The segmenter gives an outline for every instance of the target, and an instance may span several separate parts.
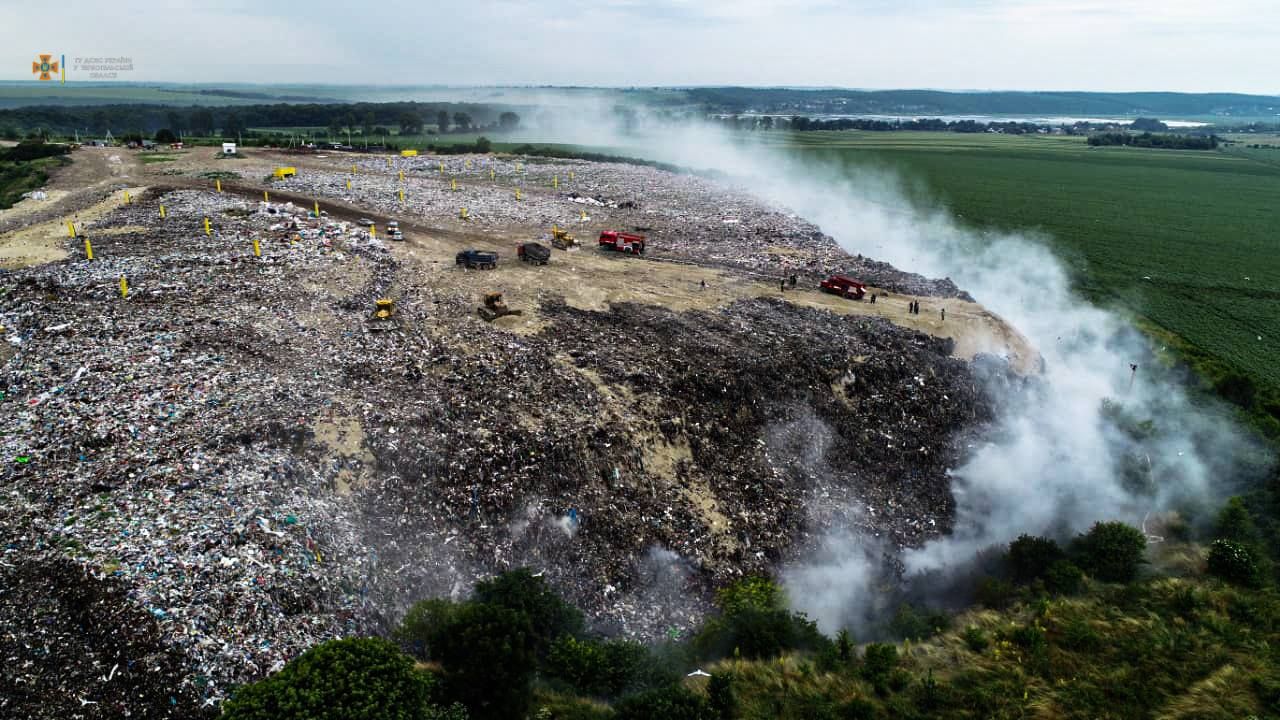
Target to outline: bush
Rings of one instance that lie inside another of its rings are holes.
[[[733,655],[754,659],[773,657],[792,650],[820,651],[831,642],[818,631],[815,623],[807,619],[804,615],[783,610],[764,610],[752,608],[710,619],[693,639],[693,647],[698,657],[708,659]]]
[[[443,684],[446,697],[465,705],[476,720],[522,717],[531,699],[531,681],[536,665],[530,622],[524,614],[507,608],[471,601],[460,606],[447,625],[435,633],[430,655],[443,665]]]
[[[616,706],[616,720],[716,720],[705,699],[679,684],[674,684],[666,687],[631,696],[619,702]]]
[[[1106,582],[1127,582],[1135,578],[1139,566],[1142,562],[1146,547],[1146,538],[1139,530],[1120,522],[1101,522],[1095,524],[1088,533],[1078,537],[1073,546],[1078,556],[1080,566],[1092,576]]]
[[[1073,563],[1064,559],[1060,559],[1051,565],[1043,578],[1045,586],[1050,592],[1062,595],[1072,595],[1078,593],[1083,583],[1083,571]]]
[[[748,610],[779,610],[785,608],[785,599],[781,589],[775,582],[763,577],[749,577],[737,581],[716,591],[716,604],[725,616]]]
[[[918,611],[910,605],[905,603],[900,605],[894,617],[890,622],[889,629],[892,634],[899,638],[915,640],[922,640],[933,636],[949,628],[951,624],[951,618],[946,612],[926,610]]]
[[[718,720],[733,720],[738,714],[738,703],[733,684],[733,675],[726,673],[714,673],[709,680],[707,687],[708,706],[711,711],[712,716]]]
[[[1009,545],[1008,560],[1010,569],[1016,582],[1027,583],[1045,576],[1051,566],[1066,555],[1053,539],[1023,534]]]
[[[1263,576],[1255,551],[1246,545],[1226,539],[1219,539],[1210,544],[1207,567],[1209,573],[1226,581],[1247,587],[1257,588],[1264,584]]]
[[[859,697],[853,699],[841,706],[839,712],[839,716],[844,720],[874,720],[877,716],[877,707],[872,701]]]
[[[865,648],[862,673],[865,678],[874,683],[882,682],[897,665],[898,661],[898,654],[896,646],[888,644],[872,643]]]
[[[565,601],[539,576],[534,576],[526,567],[513,571],[505,572],[491,579],[477,583],[473,596],[476,601],[518,612],[528,617],[535,648],[541,657],[554,640],[564,635],[576,635],[582,632],[584,624],[582,612]]]
[[[1214,538],[1242,544],[1253,544],[1259,542],[1260,536],[1251,516],[1242,498],[1237,496],[1231,498],[1220,511],[1216,520],[1214,532]]]
[[[1012,602],[1015,596],[1015,590],[1012,583],[989,576],[980,580],[975,591],[975,602],[990,609],[999,610],[1008,607]]]
[[[67,154],[70,150],[69,145],[48,143],[41,139],[23,141],[11,148],[0,150],[0,161],[24,162],[49,157],[53,157]]]
[[[662,663],[642,645],[631,641],[619,640],[604,642],[577,639],[570,636],[563,636],[550,647],[547,657],[545,671],[549,678],[562,682],[578,694],[606,698],[667,685],[679,679],[679,674],[671,665]]]
[[[428,701],[432,683],[431,676],[415,669],[412,660],[391,643],[377,638],[332,640],[309,649],[279,672],[256,683],[238,688],[224,704],[222,717],[231,720],[424,720],[436,716]]]
[[[985,632],[977,626],[969,625],[961,636],[966,645],[972,652],[981,653],[985,651],[989,646],[990,642]]]
[[[449,600],[434,598],[416,603],[409,611],[393,634],[393,638],[405,646],[407,650],[420,659],[428,659],[432,657],[431,650],[435,643],[441,630],[449,626],[460,606]]]

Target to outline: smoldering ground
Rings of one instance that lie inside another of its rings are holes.
[[[731,183],[813,221],[852,254],[865,254],[929,276],[950,278],[1027,337],[1042,355],[1042,373],[1011,383],[1006,373],[985,372],[977,362],[973,372],[998,410],[996,421],[971,445],[951,475],[956,514],[951,532],[916,547],[899,547],[858,532],[855,526],[833,528],[814,552],[780,571],[794,604],[830,631],[847,624],[866,629],[898,598],[946,605],[964,597],[963,589],[990,564],[990,550],[1026,532],[1068,538],[1098,521],[1121,520],[1143,527],[1158,541],[1151,519],[1173,511],[1204,510],[1241,487],[1269,461],[1255,443],[1234,425],[1225,409],[1187,394],[1188,377],[1163,366],[1145,337],[1135,331],[1123,313],[1090,305],[1073,292],[1066,267],[1035,234],[966,228],[943,208],[922,206],[907,197],[900,177],[810,150],[785,150],[767,135],[731,134],[698,122],[656,124],[650,131],[614,132],[625,123],[610,123],[599,108],[587,108],[582,122],[570,126],[595,142],[650,159],[723,174]],[[790,452],[792,460],[820,469],[826,437],[820,432],[811,437],[812,452]],[[815,514],[831,517],[830,508],[816,508]],[[794,428],[787,428],[788,444],[794,444]]]

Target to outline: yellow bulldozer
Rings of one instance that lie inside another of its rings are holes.
[[[552,231],[551,243],[553,247],[563,250],[574,250],[580,248],[580,244],[576,239],[572,233],[561,229],[557,226],[553,226]]]
[[[380,298],[375,301],[374,311],[367,321],[367,326],[370,331],[384,331],[397,327],[399,323],[394,302],[391,298]]]
[[[491,292],[483,295],[483,304],[478,310],[479,315],[485,320],[491,322],[497,318],[509,315],[521,315],[523,311],[510,309],[503,300],[503,294],[500,292]]]

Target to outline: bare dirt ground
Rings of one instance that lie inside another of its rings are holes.
[[[175,161],[139,166],[149,184],[209,188],[215,181],[201,176],[213,172],[235,172],[240,178],[221,181],[225,191],[256,198],[267,190],[273,199],[291,199],[303,206],[318,201],[335,216],[347,218],[398,219],[406,229],[407,243],[391,245],[396,256],[420,267],[423,274],[450,272],[438,278],[478,298],[486,292],[503,291],[510,306],[524,309],[524,315],[499,319],[498,325],[518,333],[535,333],[543,327],[534,308],[548,297],[563,297],[571,306],[599,310],[618,302],[653,303],[676,310],[719,308],[744,298],[777,297],[794,304],[843,314],[881,317],[902,326],[955,341],[955,356],[967,360],[981,353],[1004,357],[1022,373],[1037,372],[1040,356],[1020,333],[976,302],[961,299],[908,295],[869,284],[868,295],[878,294],[876,303],[852,301],[816,291],[817,276],[806,274],[797,288],[781,290],[775,278],[686,262],[657,262],[601,253],[593,246],[594,234],[607,227],[607,208],[569,206],[564,222],[585,244],[581,251],[555,253],[551,265],[538,267],[506,262],[493,272],[454,272],[453,257],[458,251],[471,247],[495,251],[514,261],[516,244],[545,235],[546,227],[521,223],[503,227],[462,221],[452,214],[390,213],[339,197],[284,190],[264,180],[276,167],[293,166],[300,172],[348,173],[355,165],[354,183],[397,180],[405,165],[402,160],[338,153],[300,155],[250,148],[240,160],[217,159],[213,147],[163,153]],[[461,206],[483,202],[489,198],[469,195],[467,189],[479,187],[481,192],[504,185],[501,177],[491,181],[479,159],[467,160],[456,158],[442,159],[465,176],[462,195],[451,203]],[[526,202],[553,200],[559,193],[545,182],[531,181],[520,186]],[[797,253],[790,247],[773,246],[765,249],[772,255],[783,257]],[[920,315],[907,312],[911,301],[921,302]],[[579,212],[589,213],[589,222],[573,221]]]

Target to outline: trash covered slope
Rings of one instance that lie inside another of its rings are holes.
[[[693,625],[705,610],[710,587],[728,577],[774,567],[830,522],[851,522],[896,544],[913,545],[948,529],[952,506],[945,471],[958,460],[961,439],[990,413],[964,362],[949,357],[950,343],[870,318],[845,317],[776,300],[742,300],[718,310],[678,312],[646,303],[583,311],[548,298],[538,310],[547,324],[534,335],[518,335],[476,318],[477,296],[457,279],[467,270],[407,264],[353,224],[308,217],[305,208],[243,201],[204,190],[141,197],[86,227],[96,256],[0,274],[0,324],[5,328],[0,370],[4,569],[70,561],[89,582],[120,589],[107,622],[152,623],[136,652],[179,652],[187,667],[173,671],[173,716],[188,716],[224,696],[229,686],[271,672],[318,640],[384,627],[417,598],[466,592],[477,577],[524,564],[543,572],[605,631],[649,638]],[[30,656],[6,669],[4,685],[42,687],[96,674],[105,658],[66,654],[66,673]],[[61,689],[34,716],[66,716],[118,696],[112,681]],[[4,602],[17,603],[63,591],[21,570]],[[394,297],[396,320],[379,333],[369,329],[374,300]],[[0,634],[37,635],[20,613],[4,612]]]
[[[519,228],[544,234],[553,225],[570,228],[590,244],[601,229],[635,230],[649,235],[652,257],[781,277],[797,274],[814,281],[835,273],[850,274],[874,286],[899,293],[973,300],[948,279],[932,280],[859,255],[851,256],[815,225],[793,214],[764,205],[746,190],[692,174],[676,173],[641,165],[485,155],[456,155],[441,157],[367,158],[354,161],[357,173],[350,173],[350,158],[334,158],[274,184],[277,188],[320,198],[335,198],[386,213],[396,213],[459,229]],[[870,248],[883,241],[878,238],[861,238]],[[455,220],[463,207],[467,209],[467,221]]]

